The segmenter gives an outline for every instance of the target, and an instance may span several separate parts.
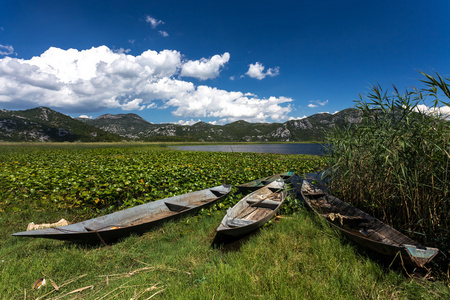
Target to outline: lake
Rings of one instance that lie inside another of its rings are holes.
[[[323,147],[321,144],[307,143],[291,143],[287,144],[247,144],[225,145],[209,145],[187,146],[170,146],[179,150],[194,151],[224,152],[243,152],[266,153],[289,154],[323,155],[324,153]]]

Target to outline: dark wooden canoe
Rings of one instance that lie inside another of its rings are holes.
[[[294,175],[294,171],[290,171],[283,173],[279,174],[275,174],[267,177],[254,180],[241,185],[236,186],[240,192],[244,194],[255,191],[256,190],[267,185],[276,180],[281,179],[285,182],[289,181]]]
[[[217,229],[217,235],[225,235],[233,237],[241,237],[261,227],[273,217],[281,206],[284,201],[286,196],[285,185],[284,180],[275,181],[266,186],[259,189],[244,197],[234,206],[228,210],[220,225]]]
[[[42,238],[46,238],[91,243],[98,243],[102,241],[113,241],[133,233],[141,234],[166,221],[197,212],[202,208],[207,206],[223,198],[229,194],[231,190],[231,185],[223,185],[151,202],[103,216],[98,217],[74,224],[58,227],[14,233],[13,236]]]
[[[394,257],[398,254],[400,254],[404,263],[416,267],[422,267],[436,256],[440,249],[435,248],[425,247],[372,216],[331,195],[323,192],[321,188],[310,180],[303,180],[301,191],[302,196],[309,207],[327,220],[331,224],[336,227],[349,239],[359,244],[384,255]]]

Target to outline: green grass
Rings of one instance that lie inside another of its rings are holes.
[[[82,183],[83,178],[98,177],[96,183],[102,185],[114,181],[128,188],[124,201],[137,204],[143,195],[152,191],[135,189],[154,175],[164,174],[153,181],[162,198],[172,193],[183,193],[191,189],[200,189],[220,182],[226,176],[234,185],[268,173],[285,171],[289,165],[298,173],[307,172],[324,165],[321,159],[303,156],[202,153],[163,150],[155,147],[130,145],[123,147],[76,145],[75,146],[18,147],[0,150],[2,210],[0,214],[0,299],[7,299],[131,299],[147,299],[153,295],[153,299],[400,299],[434,299],[450,297],[450,281],[443,276],[435,280],[411,279],[397,266],[389,267],[390,261],[384,261],[348,242],[316,216],[302,207],[296,199],[288,199],[281,216],[233,247],[212,247],[216,229],[227,208],[238,200],[238,195],[232,196],[199,215],[167,223],[141,236],[131,236],[111,245],[83,245],[51,240],[10,237],[13,232],[24,230],[29,222],[41,223],[58,221],[61,217],[73,222],[108,212],[111,206],[100,206],[90,197],[78,197],[76,201],[84,201],[81,206],[66,207],[73,201],[54,202],[65,185],[67,181],[74,182],[68,195],[86,188]],[[43,276],[48,284],[39,289],[32,289],[32,284]],[[55,181],[58,168],[73,171]],[[30,193],[31,181],[34,185],[40,182],[42,192]],[[77,159],[77,166],[63,163]],[[35,172],[41,181],[27,175]],[[57,292],[52,285],[51,280],[60,288]],[[109,195],[97,192],[100,199]],[[35,167],[27,161],[34,157]],[[104,173],[106,168],[113,168],[111,172]],[[120,208],[111,204],[112,210]],[[23,194],[13,191],[19,188]],[[174,172],[167,172],[178,166]]]
[[[224,211],[216,211],[176,222],[170,222],[141,236],[132,236],[109,246],[89,246],[42,239],[33,240],[8,237],[2,240],[0,255],[2,260],[0,293],[4,299],[23,299],[25,292],[29,300],[50,293],[47,297],[57,297],[84,287],[93,287],[75,294],[79,299],[97,299],[110,293],[107,299],[127,299],[143,292],[139,299],[144,299],[161,290],[157,297],[167,299],[327,299],[357,299],[449,298],[450,288],[443,282],[432,282],[422,279],[410,279],[398,270],[390,270],[379,264],[360,249],[342,239],[340,235],[303,208],[295,213],[273,221],[258,232],[245,239],[240,246],[230,250],[212,247],[214,232],[223,216]],[[31,289],[33,282],[40,277],[46,278],[48,285],[36,290]],[[50,278],[59,286],[77,278],[56,292],[50,282]],[[15,230],[2,219],[2,227],[11,232]]]

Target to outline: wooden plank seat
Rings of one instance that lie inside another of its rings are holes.
[[[251,205],[249,206],[256,207],[267,208],[272,209],[272,210],[277,208],[280,204],[280,202],[271,200],[255,201],[257,200],[247,200],[247,203]]]

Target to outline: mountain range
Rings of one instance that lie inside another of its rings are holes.
[[[321,113],[300,119],[292,120],[282,123],[251,123],[244,121],[238,121],[223,125],[214,125],[202,122],[191,125],[183,125],[167,123],[161,124],[154,124],[147,121],[136,114],[104,114],[94,119],[82,118],[74,118],[45,107],[39,107],[31,109],[19,111],[0,110],[0,141],[19,142],[39,141],[44,142],[98,142],[133,141],[174,141],[237,142],[269,142],[284,141],[289,142],[312,141],[320,141],[324,139],[326,129],[350,123],[358,123],[361,119],[360,112],[352,107],[333,114]]]

